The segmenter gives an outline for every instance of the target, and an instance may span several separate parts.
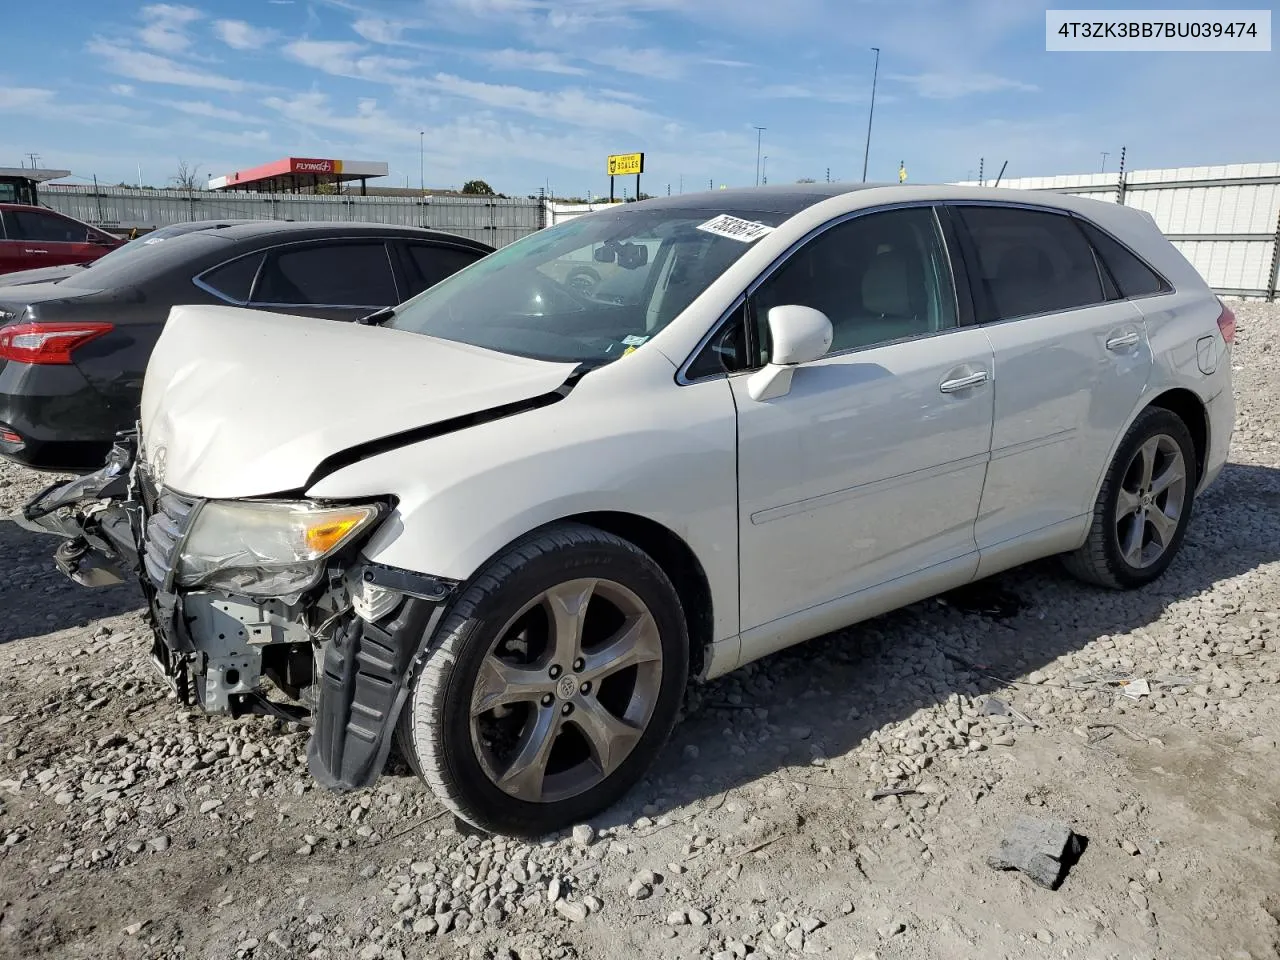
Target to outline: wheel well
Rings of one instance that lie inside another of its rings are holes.
[[[680,537],[659,523],[636,515],[619,512],[591,512],[563,518],[593,526],[629,541],[644,551],[661,567],[673,584],[683,608],[690,641],[690,677],[699,677],[704,666],[705,653],[713,640],[714,623],[710,585],[701,564],[692,550]]]
[[[1187,427],[1191,435],[1195,448],[1197,470],[1196,475],[1197,484],[1203,473],[1208,453],[1208,417],[1204,404],[1191,390],[1177,388],[1166,392],[1152,400],[1150,406],[1168,410],[1180,418]]]

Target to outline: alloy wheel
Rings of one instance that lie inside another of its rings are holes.
[[[1187,503],[1187,464],[1179,444],[1168,434],[1158,434],[1149,438],[1138,448],[1126,469],[1117,497],[1116,532],[1121,555],[1134,568],[1147,568],[1161,559],[1173,541]]]
[[[506,794],[526,802],[551,803],[581,794],[605,780],[626,760],[644,733],[655,709],[662,682],[662,647],[656,621],[643,600],[621,584],[606,579],[578,579],[561,583],[536,595],[504,626],[479,667],[472,689],[470,721],[472,747],[486,776]]]

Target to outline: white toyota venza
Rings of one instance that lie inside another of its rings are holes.
[[[49,489],[24,507],[24,523],[64,535],[55,560],[75,580],[93,586],[136,575],[151,607],[155,660],[184,702],[233,715],[252,712],[309,720],[311,774],[334,790],[366,787],[379,776],[393,738],[446,807],[482,830],[535,835],[585,819],[618,799],[655,760],[672,730],[687,682],[715,677],[774,651],[1040,557],[1061,554],[1073,575],[1110,588],[1136,588],[1160,576],[1179,550],[1196,496],[1223,468],[1234,421],[1230,352],[1235,319],[1146,214],[1111,203],[996,189],[822,184],[723,191],[618,205],[539,232],[500,250],[399,307],[350,324],[218,307],[175,307],[147,371],[138,434],[122,437],[103,471]]]

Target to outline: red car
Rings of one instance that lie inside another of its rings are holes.
[[[72,218],[41,207],[0,203],[0,274],[30,269],[94,261],[124,243],[122,239]]]

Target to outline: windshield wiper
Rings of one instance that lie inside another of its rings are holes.
[[[373,326],[380,325],[391,319],[395,316],[395,307],[384,307],[363,317],[357,318],[356,323],[362,325],[368,325]]]

